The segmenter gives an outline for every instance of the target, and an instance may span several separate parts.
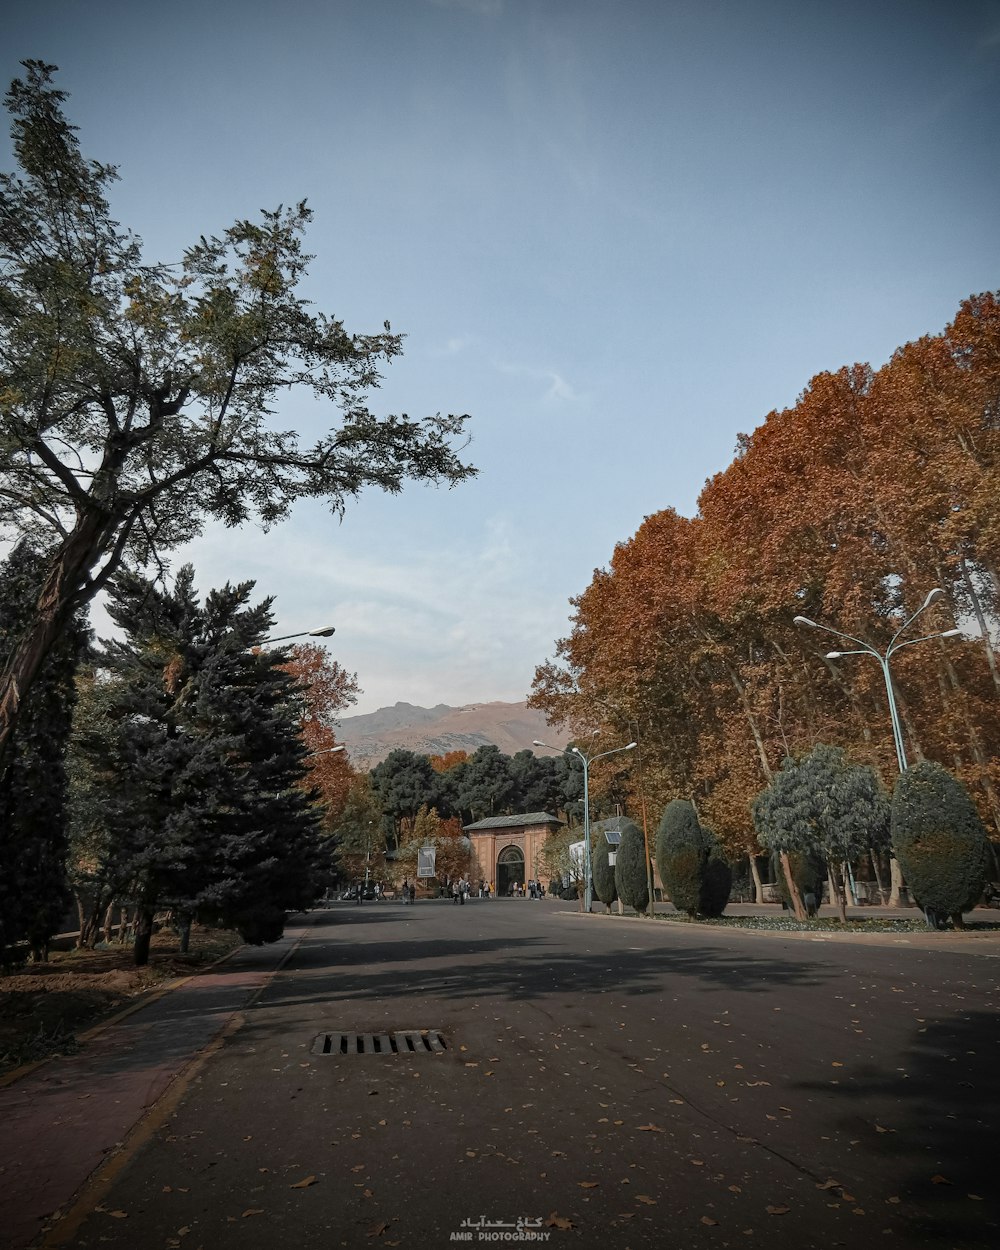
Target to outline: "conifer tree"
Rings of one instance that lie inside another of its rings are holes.
[[[641,913],[647,908],[649,902],[648,883],[646,864],[645,842],[642,830],[632,821],[626,820],[621,823],[620,830],[621,839],[618,849],[614,871],[617,894],[625,905]]]

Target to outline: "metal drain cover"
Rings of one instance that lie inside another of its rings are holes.
[[[320,1033],[312,1046],[312,1054],[334,1056],[444,1053],[447,1048],[442,1032],[435,1030],[408,1030],[389,1033]]]

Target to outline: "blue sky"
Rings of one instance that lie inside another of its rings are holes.
[[[279,633],[334,622],[330,652],[361,681],[360,712],[400,700],[421,704],[520,699],[568,626],[569,602],[649,514],[669,506],[690,516],[705,480],[731,462],[737,436],[794,400],[815,373],[860,360],[879,366],[900,343],[942,329],[967,294],[1000,287],[1000,2],[996,0],[657,0],[176,0],[160,8],[126,0],[7,0],[0,68],[9,82],[26,56],[56,63],[86,155],[120,166],[114,211],[144,238],[150,259],[176,259],[185,245],[259,209],[307,198],[312,208],[310,298],[360,333],[390,323],[409,337],[371,404],[377,412],[471,412],[478,479],[450,492],[413,486],[394,498],[366,493],[339,523],[311,504],[272,532],[212,530],[173,560],[194,562],[200,587],[253,578],[261,595],[275,594]],[[323,413],[302,403],[281,414],[308,434],[323,428]]]

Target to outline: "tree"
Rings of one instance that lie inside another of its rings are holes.
[[[988,846],[984,825],[964,785],[938,764],[923,761],[900,774],[891,801],[891,841],[914,898],[925,911],[929,928],[936,928],[939,919],[950,916],[959,928],[962,924],[962,914],[973,907],[982,894],[987,878]]]
[[[168,905],[185,921],[196,915],[237,926],[246,942],[270,942],[281,936],[286,912],[307,906],[324,885],[315,797],[300,790],[305,750],[298,732],[303,706],[293,678],[282,668],[288,652],[259,649],[271,627],[270,600],[249,606],[252,582],[211,592],[202,604],[195,591],[191,566],[183,567],[170,590],[162,590],[134,574],[121,574],[112,586],[108,611],[124,636],[106,643],[99,659],[107,683],[106,708],[114,719],[114,732],[84,735],[78,748],[90,757],[91,775],[102,783],[109,852],[118,886],[137,912],[135,962],[147,962],[155,910]]]
[[[470,814],[472,821],[509,813],[510,801],[516,793],[515,781],[512,774],[510,757],[501,753],[494,744],[481,746],[470,757],[462,770],[458,800],[462,812]]]
[[[621,839],[618,849],[614,871],[617,894],[625,905],[631,907],[638,913],[645,911],[649,901],[645,845],[642,830],[630,820],[623,820],[619,827]]]
[[[440,787],[439,776],[432,767],[429,757],[406,749],[398,748],[390,752],[388,757],[369,772],[371,791],[385,817],[392,841],[398,846],[412,828],[421,808],[437,806]]]
[[[33,958],[46,959],[49,941],[65,916],[70,901],[66,871],[67,829],[67,781],[64,762],[75,700],[74,671],[90,635],[78,617],[43,664],[9,751],[5,767],[0,767],[0,966],[13,960],[19,943],[27,942]],[[17,545],[0,568],[0,658],[10,652],[27,621],[44,571],[44,557],[24,541]]]
[[[294,679],[302,698],[303,710],[300,726],[301,737],[307,749],[306,763],[308,771],[300,783],[303,788],[320,795],[324,827],[329,831],[335,827],[344,808],[355,773],[347,751],[335,751],[337,716],[355,702],[359,691],[356,673],[350,674],[329,656],[325,648],[312,644],[299,644],[292,647],[289,661],[280,667]]]
[[[701,824],[693,804],[687,800],[674,799],[665,808],[658,828],[656,842],[656,862],[660,877],[676,909],[690,916],[721,916],[728,901],[731,885],[731,872],[725,860],[718,852],[717,840]]]
[[[752,811],[761,844],[771,851],[820,855],[826,860],[832,901],[837,901],[841,922],[846,922],[846,901],[841,865],[863,851],[884,842],[888,826],[889,799],[871,767],[849,764],[842,749],[821,743],[799,760],[788,758],[769,788],[756,798]]]
[[[141,563],[196,536],[208,517],[235,526],[254,516],[265,526],[284,518],[299,497],[324,498],[336,514],[367,485],[396,493],[407,479],[455,484],[475,474],[454,449],[467,417],[375,417],[364,404],[365,393],[379,382],[379,366],[401,353],[401,338],[388,329],[373,335],[350,334],[338,319],[311,312],[297,291],[309,264],[301,240],[311,215],[304,203],[263,213],[258,221],[240,220],[219,236],[201,237],[176,265],[145,263],[139,239],[112,220],[108,198],[115,168],[83,158],[75,132],[63,113],[64,93],[53,87],[54,66],[27,60],[25,77],[14,81],[6,97],[19,173],[0,177],[0,529],[46,537],[55,543],[28,627],[0,676],[0,755],[40,666],[76,610],[91,599],[126,561]],[[271,421],[279,395],[300,388],[340,408],[342,422],[311,447]]]

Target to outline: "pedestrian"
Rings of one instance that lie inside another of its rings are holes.
[[[359,879],[355,886],[355,891],[356,903],[360,906],[362,902],[363,890],[362,884]]]
[[[405,905],[409,900],[409,892],[408,879],[404,878],[402,889],[402,900]]]
[[[460,884],[457,878],[452,883],[451,887],[452,891],[453,903],[459,902],[460,894]]]
[[[415,886],[412,882],[409,886],[408,891],[409,902],[412,906],[415,900]]]

